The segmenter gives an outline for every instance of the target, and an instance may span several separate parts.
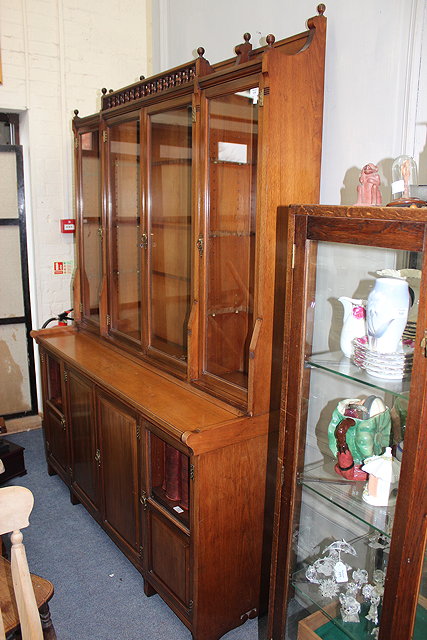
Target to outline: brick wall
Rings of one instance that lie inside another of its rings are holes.
[[[44,320],[69,307],[71,299],[71,275],[53,275],[53,261],[74,262],[74,236],[59,233],[60,218],[73,217],[72,120],[74,109],[78,109],[81,116],[90,114],[99,109],[102,86],[115,89],[126,85],[151,72],[149,49],[151,25],[148,0],[0,0],[0,43],[4,84],[0,85],[0,111],[21,111],[21,142],[24,146],[26,181],[26,203],[29,244],[32,306],[34,326],[40,326]]]

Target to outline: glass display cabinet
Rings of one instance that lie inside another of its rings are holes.
[[[268,587],[274,471],[268,466],[275,458],[283,321],[285,216],[278,216],[278,205],[300,200],[316,202],[319,198],[326,26],[325,5],[318,5],[318,15],[308,20],[307,30],[280,41],[268,34],[265,45],[254,49],[247,33],[231,59],[210,65],[200,46],[196,60],[114,91],[102,90],[100,113],[74,119],[77,222],[77,267],[74,279],[75,326],[34,332],[44,353],[57,359],[62,373],[63,406],[66,431],[63,440],[58,440],[56,460],[62,443],[67,472],[61,475],[69,486],[73,502],[80,501],[140,571],[146,596],[158,593],[186,625],[195,640],[215,640],[260,612]],[[48,436],[50,400],[46,390],[44,397],[45,432]]]
[[[427,434],[423,426],[426,413],[426,260],[424,250],[427,227],[426,209],[294,206],[289,209],[289,252],[286,307],[291,317],[285,328],[280,435],[268,637],[277,640],[335,638],[395,640],[424,638],[427,631],[424,559],[427,528],[426,456]]]

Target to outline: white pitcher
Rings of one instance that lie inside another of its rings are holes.
[[[401,338],[406,325],[410,303],[410,297],[407,282],[403,279],[386,277],[377,279],[374,287],[368,297],[367,310],[367,329],[370,349],[384,353],[392,353],[401,351]]]
[[[343,304],[344,312],[343,325],[340,337],[340,347],[345,356],[350,358],[352,354],[353,348],[352,342],[354,338],[362,337],[366,335],[365,308],[366,301],[359,299],[353,299],[343,296],[337,299]]]

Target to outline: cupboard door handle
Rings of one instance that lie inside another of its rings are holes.
[[[196,246],[198,250],[200,258],[201,256],[202,258],[204,251],[204,239],[202,235],[199,235],[198,239],[196,243]]]
[[[145,491],[144,490],[141,494],[140,498],[140,502],[143,506],[143,509],[146,510],[147,508],[147,495]]]
[[[147,249],[148,245],[148,237],[147,233],[143,233],[141,236],[140,248],[142,248]]]

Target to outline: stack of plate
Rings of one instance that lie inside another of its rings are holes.
[[[353,362],[359,367],[365,369],[368,374],[374,377],[393,380],[399,380],[409,376],[412,370],[414,347],[403,343],[401,352],[389,353],[382,353],[371,349],[366,338],[357,338],[353,340]]]

